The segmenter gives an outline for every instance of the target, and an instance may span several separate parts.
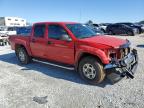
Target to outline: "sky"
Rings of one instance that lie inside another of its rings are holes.
[[[50,21],[68,21],[85,23],[89,20],[91,20],[96,23],[106,23],[125,22],[137,22],[143,20],[144,20],[144,0],[0,0],[0,17],[10,16],[17,17],[25,18],[28,22],[33,23],[33,22]]]

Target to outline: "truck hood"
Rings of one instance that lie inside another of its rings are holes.
[[[113,37],[107,36],[95,36],[93,37],[81,39],[79,40],[85,43],[87,43],[95,45],[100,44],[100,45],[104,45],[109,47],[118,48],[123,45],[127,44],[128,40],[125,40]]]

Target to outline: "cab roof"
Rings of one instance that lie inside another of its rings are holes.
[[[79,24],[76,22],[36,22],[38,23],[34,23],[34,25],[37,24]]]

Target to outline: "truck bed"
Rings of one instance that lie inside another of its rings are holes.
[[[15,46],[16,44],[20,44],[20,46],[23,42],[25,46],[26,45],[29,45],[30,37],[31,36],[18,35],[11,35],[13,36],[9,36],[9,38],[10,44],[12,49],[15,50]]]

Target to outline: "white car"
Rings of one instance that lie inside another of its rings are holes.
[[[0,34],[3,35],[16,35],[17,32],[15,31],[17,30],[9,29],[9,27],[2,26],[4,27],[0,27]]]

